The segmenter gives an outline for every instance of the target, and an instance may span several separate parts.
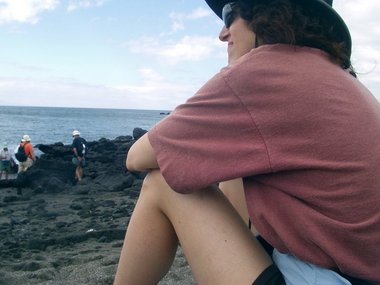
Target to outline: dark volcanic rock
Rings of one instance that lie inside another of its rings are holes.
[[[147,133],[147,131],[140,128],[135,128],[133,131],[133,137],[136,141],[137,140],[146,133]]]
[[[65,157],[53,157],[50,155],[46,157],[43,156],[35,162],[35,164],[28,171],[20,173],[17,178],[15,182],[16,186],[21,188],[26,187],[30,187],[34,189],[41,187],[44,189],[54,192],[58,192],[66,189],[68,185],[72,184],[74,178],[73,175],[75,172],[75,166],[69,161],[64,160]]]
[[[84,172],[86,178],[87,184],[100,184],[104,186],[110,191],[121,191],[126,188],[131,187],[136,176],[128,172],[125,166],[126,157],[129,150],[133,143],[147,131],[140,128],[134,128],[134,138],[131,136],[120,136],[113,140],[102,138],[97,141],[88,142],[88,152],[86,156],[86,166]],[[72,150],[70,145],[65,145],[61,143],[57,143],[49,145],[40,144],[36,146],[43,154],[28,171],[20,174],[15,181],[2,182],[6,187],[13,186],[20,188],[30,187],[39,193],[47,191],[52,192],[61,192],[67,190],[75,184],[74,178],[75,168],[71,161],[72,157]]]
[[[97,141],[89,142],[89,149],[86,161],[87,165],[84,170],[84,178],[79,184],[74,181],[75,168],[71,162],[71,146],[60,143],[36,146],[44,153],[28,171],[19,175],[16,180],[0,181],[0,284],[14,285],[23,284],[35,285],[46,284],[89,284],[112,285],[126,229],[140,191],[145,173],[126,171],[125,162],[128,151],[137,138],[141,137],[147,131],[136,128],[132,136],[121,136],[113,140],[103,138]],[[163,285],[191,285],[195,284],[183,255],[179,249],[172,271],[158,284]]]
[[[97,141],[89,142],[89,149],[84,170],[84,178],[79,184],[74,180],[75,174],[75,167],[71,161],[72,157],[71,146],[60,143],[36,146],[43,153],[33,166],[17,176],[16,180],[0,181],[0,267],[10,271],[39,272],[44,269],[42,276],[52,278],[54,272],[64,264],[74,262],[72,257],[68,258],[60,256],[49,256],[50,269],[43,265],[47,253],[63,249],[70,250],[78,245],[90,242],[102,245],[118,241],[117,246],[120,249],[130,217],[140,190],[144,173],[132,173],[126,170],[125,163],[127,153],[137,138],[147,132],[139,128],[134,131],[133,136],[121,136],[113,140],[103,138]],[[0,273],[0,285],[5,280]],[[117,259],[111,263],[116,266]]]

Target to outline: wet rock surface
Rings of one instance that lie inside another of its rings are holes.
[[[60,143],[36,146],[43,153],[33,166],[25,172],[18,175],[17,179],[0,182],[0,284],[112,284],[126,229],[137,199],[145,173],[130,173],[125,167],[125,160],[130,146],[147,131],[136,128],[131,136],[121,136],[113,140],[103,138],[97,141],[89,142],[89,150],[84,171],[84,179],[79,183],[74,180],[75,167],[71,162],[71,146]],[[180,249],[170,273],[158,284],[195,284],[191,276],[191,272]]]

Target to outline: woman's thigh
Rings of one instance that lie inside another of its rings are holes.
[[[173,191],[168,185],[159,171],[154,171],[147,176],[142,192],[142,196],[148,194],[143,192],[150,191],[156,197],[158,205],[171,222],[196,278],[200,284],[251,284],[272,262],[269,257],[236,211],[217,187],[210,187],[196,191],[191,194],[180,194]]]

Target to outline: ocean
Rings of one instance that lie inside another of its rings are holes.
[[[11,152],[16,148],[24,134],[29,134],[32,145],[41,144],[49,144],[60,142],[67,144],[72,144],[72,130],[79,130],[82,137],[89,141],[99,140],[101,138],[114,139],[119,136],[126,135],[132,135],[134,127],[139,127],[148,130],[163,118],[170,111],[164,110],[146,110],[112,109],[74,108],[38,107],[0,106],[0,145],[1,149],[6,144]]]

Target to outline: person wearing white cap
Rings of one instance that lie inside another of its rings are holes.
[[[79,183],[83,178],[83,168],[85,165],[86,143],[87,144],[86,140],[84,138],[80,137],[80,133],[78,130],[74,130],[72,133],[73,140],[72,145],[73,156],[72,161],[76,166],[75,174],[75,178]]]
[[[126,164],[130,171],[148,171],[127,229],[114,284],[157,284],[169,269],[179,243],[189,263],[197,284],[240,285],[302,284],[347,285],[380,284],[380,143],[380,104],[365,86],[359,82],[351,65],[351,37],[344,20],[332,9],[332,0],[240,0],[232,3],[227,0],[206,0],[210,8],[225,22],[218,38],[227,44],[228,65],[212,78],[192,97],[173,111],[169,117],[160,122],[134,144],[128,152]],[[257,239],[247,227],[245,222],[218,187],[218,182],[242,178],[246,203],[250,219],[262,237]]]
[[[15,154],[16,158],[19,162],[19,164],[18,173],[26,171],[29,167],[31,167],[36,159],[33,146],[31,142],[31,139],[29,135],[25,134],[22,138],[17,150]]]
[[[5,180],[8,180],[10,170],[11,166],[11,158],[10,153],[8,149],[8,147],[5,142],[3,148],[0,152],[0,180],[2,179],[2,175],[4,171],[5,173]]]

